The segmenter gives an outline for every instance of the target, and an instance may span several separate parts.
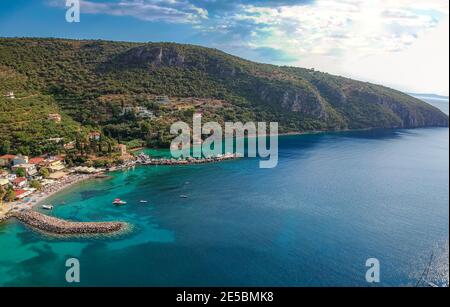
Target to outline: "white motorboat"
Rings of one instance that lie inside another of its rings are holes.
[[[121,200],[121,199],[118,198],[114,200],[113,203],[114,205],[118,206],[122,205],[126,205],[128,203],[126,202]]]

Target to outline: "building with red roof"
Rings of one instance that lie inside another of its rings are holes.
[[[27,190],[23,190],[19,189],[21,190],[14,190],[15,194],[15,198],[18,199],[22,199],[26,197],[32,193],[32,191]]]
[[[12,182],[14,186],[19,187],[24,187],[27,183],[28,180],[26,178],[22,177],[19,177],[15,178]]]
[[[45,159],[41,157],[37,157],[29,159],[29,163],[28,161],[29,164],[39,165],[45,161]]]

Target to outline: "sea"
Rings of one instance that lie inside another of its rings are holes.
[[[279,163],[275,169],[259,169],[259,159],[250,158],[205,165],[142,167],[111,173],[109,178],[83,182],[49,198],[45,203],[55,205],[54,210],[45,214],[77,221],[126,221],[132,226],[129,232],[115,237],[70,238],[49,236],[35,231],[13,220],[0,224],[0,286],[305,286],[356,286],[361,287],[449,285],[449,128],[427,128],[406,130],[377,130],[284,136],[279,139]],[[66,281],[67,259],[78,259],[80,266],[80,283]],[[366,278],[374,258],[378,265],[380,282],[370,283]],[[448,114],[448,100],[428,100]],[[116,207],[111,204],[116,197],[128,201],[126,206]]]

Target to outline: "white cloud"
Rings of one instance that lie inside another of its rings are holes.
[[[440,24],[448,15],[448,0],[342,0],[317,0],[316,2],[306,5],[283,6],[276,8],[245,5],[231,18],[237,22],[251,23],[255,28],[247,43],[250,48],[271,48],[283,51],[298,58],[297,65],[316,68],[333,73],[342,74],[393,86],[406,90],[429,91],[448,93],[448,85],[443,85],[446,79],[448,83],[448,68],[446,76],[436,70],[443,71],[438,65],[428,65],[432,60],[435,64],[440,61],[448,63],[448,52],[433,52],[434,59],[430,60],[430,50],[418,47],[428,34],[438,29],[441,36],[446,33]],[[402,69],[411,73],[417,70],[406,69],[408,65],[415,66],[419,63],[424,67],[432,66],[434,70],[426,69],[429,82],[424,82],[424,78],[411,75],[407,77],[394,71]],[[428,38],[428,43],[440,49],[443,38],[435,34],[434,41]]]
[[[129,16],[148,21],[162,21],[170,23],[191,23],[196,24],[208,18],[208,12],[204,9],[198,7],[185,0],[126,0],[104,1],[87,1],[81,0],[80,5],[82,14],[104,14],[116,16]],[[61,0],[52,0],[48,3],[53,6],[64,6],[65,1]]]
[[[438,24],[440,15],[448,15],[448,4],[443,1],[433,1],[422,3],[415,1],[393,1],[349,0],[345,1],[327,0],[319,0],[309,5],[285,6],[276,8],[242,5],[240,12],[233,16],[233,20],[251,22],[256,26],[264,29],[263,35],[253,37],[251,44],[261,47],[279,48],[281,43],[285,49],[297,53],[299,49],[306,53],[321,54],[331,54],[349,50],[359,53],[359,57],[377,53],[398,51],[410,45],[422,32],[434,28]]]
[[[428,93],[434,93],[449,96],[449,20],[445,19],[437,27],[422,35],[408,48],[400,52],[390,53],[379,56],[375,56],[363,58],[353,58],[348,54],[342,61],[340,67],[334,67],[336,70],[353,77],[387,85],[409,92]]]

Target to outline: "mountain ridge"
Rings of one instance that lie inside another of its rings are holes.
[[[436,108],[418,99],[401,92],[382,86],[304,68],[261,64],[230,55],[219,50],[198,46],[173,43],[134,43],[93,40],[44,39],[26,38],[0,38],[0,66],[18,76],[19,91],[33,91],[51,96],[63,112],[81,124],[99,128],[108,136],[125,141],[139,139],[151,144],[154,138],[167,145],[168,124],[173,120],[189,120],[189,113],[197,111],[204,112],[206,119],[220,121],[279,121],[281,132],[294,131],[335,130],[378,128],[412,128],[434,126],[448,127],[448,117]],[[120,110],[125,105],[146,105],[158,115],[156,120],[148,122],[120,117]],[[167,95],[173,100],[197,99],[197,103],[189,105],[185,102],[168,106],[156,106],[150,99],[156,95]],[[220,101],[220,106],[208,104],[208,101]],[[7,91],[4,87],[0,86],[0,90]]]

